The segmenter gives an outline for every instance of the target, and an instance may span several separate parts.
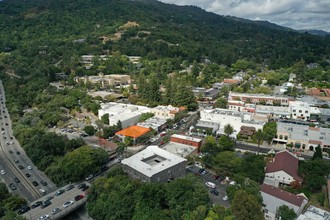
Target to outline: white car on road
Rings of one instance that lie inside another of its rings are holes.
[[[3,170],[0,171],[1,175],[5,175],[5,171]]]
[[[49,219],[49,215],[44,215],[40,217],[39,216],[38,220],[48,220]]]
[[[73,201],[67,201],[69,202],[65,202],[63,205],[64,208],[66,208],[72,205],[73,203]]]

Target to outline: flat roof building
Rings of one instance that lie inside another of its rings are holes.
[[[124,170],[127,174],[133,178],[139,179],[145,182],[166,182],[173,179],[178,178],[186,174],[186,170],[187,160],[174,154],[162,149],[157,146],[150,146],[145,149],[132,156],[121,161]]]
[[[110,103],[101,104],[101,108],[102,109],[98,110],[98,116],[100,120],[104,114],[109,114],[109,125],[111,126],[116,125],[120,120],[122,124],[122,128],[125,128],[134,125],[138,122],[140,117],[143,113],[150,112],[149,108],[148,107],[121,103],[109,102]]]
[[[198,152],[198,148],[189,145],[177,143],[175,142],[169,142],[162,146],[162,150],[163,149],[176,155],[181,157],[186,158],[193,154],[197,154]]]
[[[166,119],[157,117],[152,117],[146,120],[147,121],[137,123],[137,125],[143,127],[147,128],[151,128],[156,131],[159,132],[163,130],[167,126],[167,122]]]

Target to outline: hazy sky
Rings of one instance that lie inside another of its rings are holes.
[[[299,30],[300,29],[315,29],[324,30],[330,32],[330,0],[159,0],[163,2],[180,5],[195,5],[207,11],[213,12],[222,15],[229,15],[252,20],[265,20],[279,25],[288,27]]]

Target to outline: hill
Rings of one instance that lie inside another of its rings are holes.
[[[286,67],[303,58],[307,63],[325,59],[330,52],[330,37],[322,37],[301,33],[266,22],[253,22],[243,19],[221,16],[207,12],[197,7],[191,6],[179,6],[166,4],[152,0],[131,1],[127,0],[50,0],[46,1],[40,0],[21,1],[17,0],[7,0],[0,3],[0,52],[9,52],[15,56],[16,65],[11,64],[10,58],[5,62],[20,75],[25,75],[27,66],[20,66],[22,62],[34,69],[37,64],[48,62],[53,64],[61,59],[67,60],[68,57],[78,57],[83,54],[104,54],[104,51],[119,51],[123,54],[141,56],[151,59],[157,59],[163,57],[177,57],[183,60],[193,61],[207,58],[220,64],[230,65],[238,59],[244,58],[260,63],[264,63],[273,68]],[[131,22],[136,25],[125,27],[126,23]]]

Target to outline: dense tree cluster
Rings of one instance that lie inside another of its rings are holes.
[[[25,200],[17,195],[12,194],[8,192],[7,185],[1,182],[0,183],[0,217],[2,217],[9,212],[15,210],[24,205],[27,203]]]
[[[203,183],[199,181],[196,177],[189,175],[183,178],[178,179],[169,183],[143,183],[131,179],[120,171],[115,169],[107,178],[98,178],[93,184],[89,193],[87,206],[89,215],[96,219],[181,219],[185,216],[191,216],[196,209],[200,209],[203,214],[201,218],[205,218],[206,212],[204,207],[208,207],[209,197],[206,189]]]

